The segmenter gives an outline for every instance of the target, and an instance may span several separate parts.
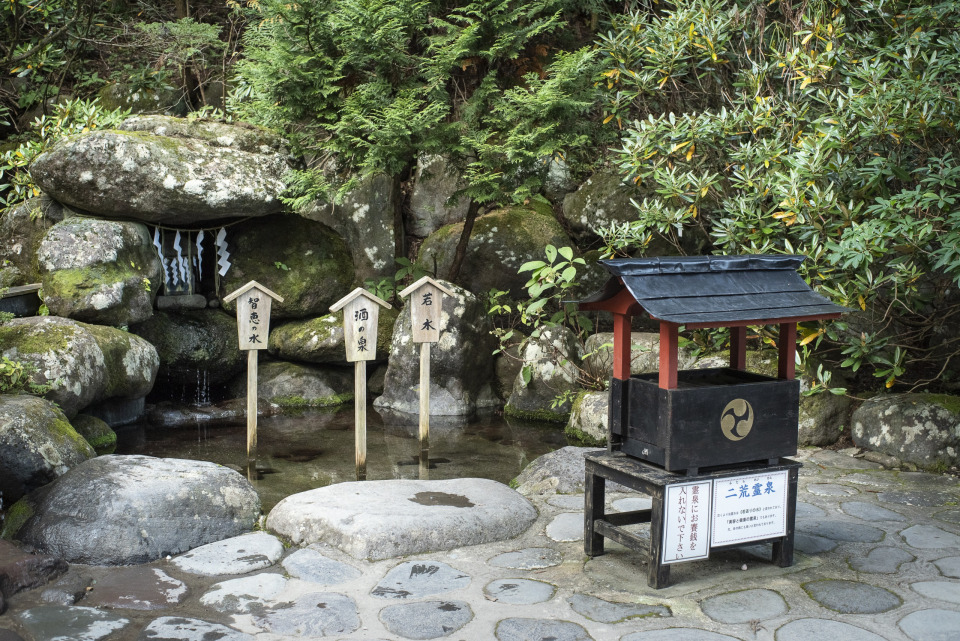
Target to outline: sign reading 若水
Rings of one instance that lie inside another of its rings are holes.
[[[713,481],[701,481],[667,486],[664,499],[664,516],[663,547],[661,557],[664,564],[708,558],[711,543],[710,530],[710,512]]]
[[[712,522],[712,545],[716,547],[770,538],[785,536],[787,527],[788,487],[788,471],[761,472],[748,475],[715,480]]]
[[[442,295],[453,296],[453,291],[426,275],[400,292],[400,296],[405,298],[409,296],[408,304],[411,310],[411,322],[412,338],[415,343],[429,343],[438,342],[441,328],[442,300]]]

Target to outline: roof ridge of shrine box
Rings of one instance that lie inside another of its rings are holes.
[[[600,260],[611,276],[602,290],[579,302],[580,310],[612,311],[614,318],[614,365],[610,388],[608,447],[668,469],[695,475],[700,468],[715,468],[759,461],[776,464],[780,458],[797,454],[800,382],[794,378],[797,322],[837,318],[846,310],[813,291],[796,271],[805,257],[788,255],[749,255],[739,256],[666,257]],[[677,371],[679,326],[689,329],[731,327],[730,365],[726,367]],[[659,372],[630,375],[631,317],[645,312],[660,324]],[[746,371],[746,326],[779,324],[777,378]]]

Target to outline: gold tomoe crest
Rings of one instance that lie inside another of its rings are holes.
[[[725,437],[733,441],[740,441],[748,435],[752,428],[754,420],[754,412],[752,406],[744,399],[737,398],[731,401],[726,405],[721,414],[720,421],[721,428]]]

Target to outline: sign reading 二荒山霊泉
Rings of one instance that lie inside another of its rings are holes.
[[[748,475],[715,480],[712,522],[712,545],[717,547],[776,537],[785,535],[787,530],[788,486],[788,471],[759,472]]]

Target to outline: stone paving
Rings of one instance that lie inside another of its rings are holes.
[[[756,545],[712,554],[709,560],[671,566],[671,586],[659,591],[647,587],[645,557],[607,541],[607,554],[589,560],[583,553],[582,494],[545,494],[528,496],[540,513],[534,525],[518,538],[446,551],[373,561],[358,560],[325,543],[284,549],[274,537],[260,532],[196,549],[180,557],[131,568],[104,568],[74,565],[60,581],[13,596],[0,620],[0,641],[64,639],[274,641],[304,637],[349,641],[395,639],[606,641],[958,641],[960,634],[960,484],[954,477],[889,470],[842,452],[804,450],[797,458],[801,460],[795,566],[780,569],[769,562],[770,546]],[[610,492],[607,499],[614,510],[636,510],[650,505],[643,495]],[[635,526],[640,537],[649,534],[645,526]]]

